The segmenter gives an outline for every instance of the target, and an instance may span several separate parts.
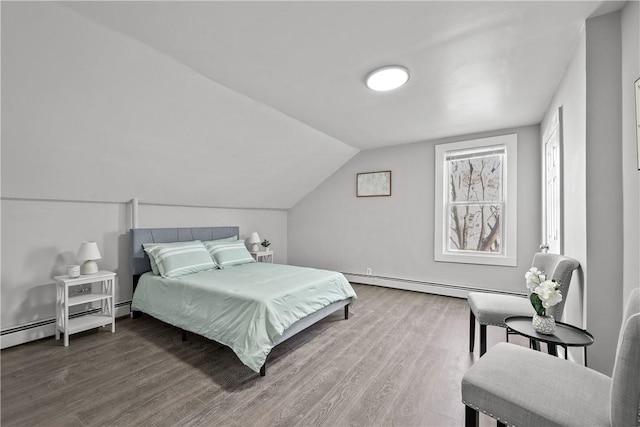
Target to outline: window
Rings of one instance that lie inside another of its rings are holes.
[[[512,135],[501,136],[439,145],[435,146],[436,156],[436,173],[435,260],[440,261],[500,265],[516,265],[517,195],[517,135]]]

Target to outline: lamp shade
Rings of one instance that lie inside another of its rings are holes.
[[[94,260],[101,259],[101,255],[96,242],[94,241],[83,241],[81,244],[76,257],[80,260]]]
[[[259,236],[257,232],[254,232],[250,235],[249,242],[251,245],[251,251],[255,252],[259,251],[259,245],[258,245],[261,241]]]
[[[93,260],[101,259],[101,255],[96,242],[94,241],[83,241],[80,246],[77,256],[78,260],[85,260],[80,269],[80,273],[83,275],[89,275],[98,273],[98,268],[97,263]]]

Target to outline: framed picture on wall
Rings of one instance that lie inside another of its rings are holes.
[[[375,172],[359,173],[358,172],[356,180],[356,193],[357,197],[368,197],[391,196],[391,171],[379,171]]]
[[[635,96],[636,122],[636,127],[637,149],[637,158],[638,170],[640,170],[640,77],[635,82],[634,86],[635,88]]]

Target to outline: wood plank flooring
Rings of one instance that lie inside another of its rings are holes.
[[[460,379],[478,355],[468,352],[468,305],[462,299],[363,285],[353,285],[359,297],[350,308],[350,320],[344,320],[341,310],[275,348],[267,359],[267,377],[261,377],[243,365],[230,349],[201,337],[189,334],[187,342],[182,342],[180,330],[145,315],[138,319],[123,318],[118,320],[115,335],[104,329],[71,335],[69,348],[50,338],[1,351],[1,426],[392,426],[459,426],[463,424],[464,409],[460,396]],[[504,329],[489,327],[488,347],[504,339]],[[510,340],[527,346],[527,341],[515,337]],[[490,420],[483,417],[482,425],[491,425]]]

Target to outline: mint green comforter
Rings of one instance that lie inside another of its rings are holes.
[[[143,312],[172,325],[201,335],[230,347],[244,364],[256,372],[260,370],[275,342],[290,325],[334,302],[356,297],[355,291],[341,273],[325,270],[256,262],[219,270],[205,271],[178,278],[166,279],[146,272],[139,280],[132,302],[132,309]]]

